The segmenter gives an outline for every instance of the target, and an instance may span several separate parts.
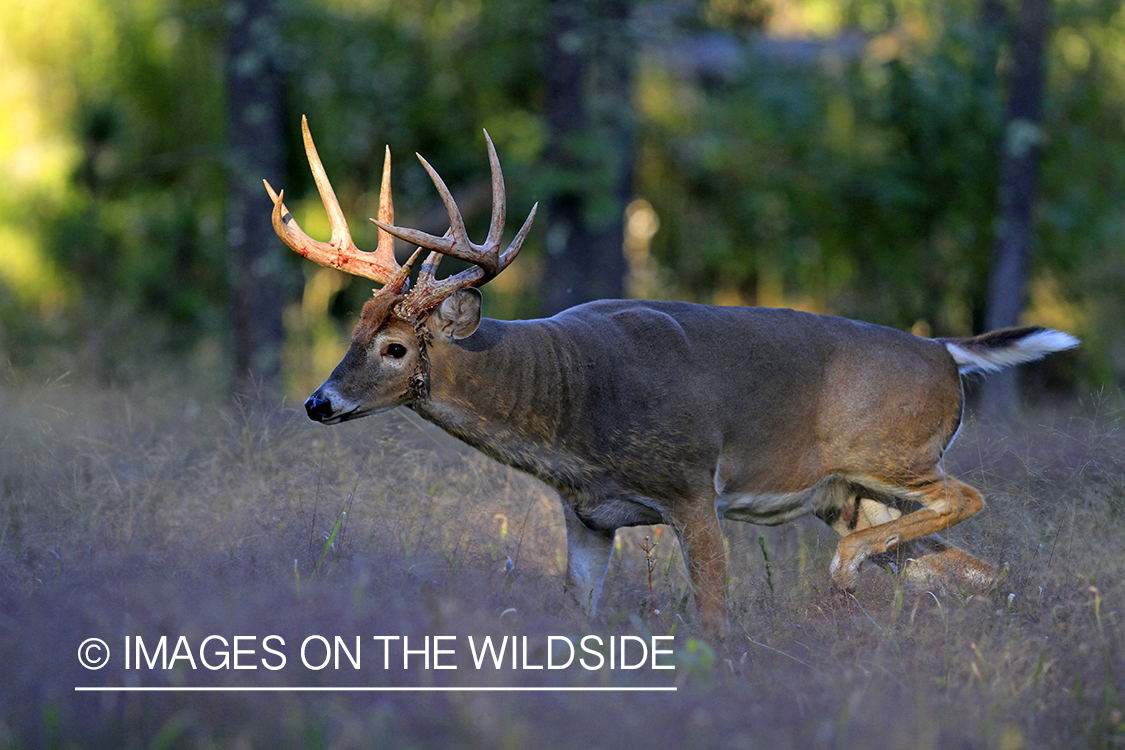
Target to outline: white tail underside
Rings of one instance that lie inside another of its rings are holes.
[[[1042,329],[1033,332],[1022,338],[994,348],[989,348],[978,346],[967,346],[951,341],[943,341],[962,374],[997,371],[1006,367],[1040,359],[1049,354],[1074,348],[1080,344],[1079,340],[1068,333],[1047,329]]]

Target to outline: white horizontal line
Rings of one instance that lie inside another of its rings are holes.
[[[166,687],[152,686],[124,687],[77,687],[73,688],[77,692],[674,692],[678,690],[676,686],[666,687],[524,687],[511,686],[491,687],[423,687],[415,686],[399,687],[377,686],[345,687],[184,687],[170,686]]]

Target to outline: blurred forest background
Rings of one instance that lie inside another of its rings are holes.
[[[1055,358],[1039,384],[1074,391],[1125,384],[1125,14],[1119,0],[589,0],[4,0],[0,5],[0,259],[0,354],[13,373],[124,384],[159,375],[213,389],[304,396],[337,362],[370,284],[301,260],[275,239],[261,178],[286,189],[287,203],[309,234],[327,238],[327,223],[300,147],[300,116],[306,114],[359,246],[371,250],[384,143],[396,156],[394,184],[398,223],[442,233],[446,218],[432,185],[410,154],[422,152],[449,183],[476,236],[483,236],[489,201],[483,127],[494,138],[504,167],[513,224],[539,200],[541,215],[519,261],[487,287],[486,314],[504,318],[538,316],[597,296],[625,296],[792,307],[853,317],[931,335],[964,335],[1019,321],[1066,329],[1084,339],[1079,357]]]

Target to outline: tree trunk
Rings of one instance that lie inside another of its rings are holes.
[[[271,222],[270,207],[262,186],[263,177],[277,185],[283,169],[282,97],[280,75],[274,63],[272,51],[278,47],[278,31],[273,0],[234,0],[226,6],[230,19],[226,48],[226,76],[229,132],[227,232],[232,324],[232,339],[235,393],[255,399],[271,399],[280,389],[280,355],[284,334],[282,320],[283,290],[283,252],[277,244]]]
[[[544,72],[547,96],[546,118],[549,130],[548,160],[554,182],[546,202],[547,250],[543,287],[545,312],[549,314],[592,299],[620,297],[623,293],[626,268],[623,250],[625,205],[632,196],[633,168],[633,114],[631,93],[633,49],[627,30],[630,0],[552,0],[549,4],[547,46]]]
[[[1036,195],[1039,148],[1042,138],[1039,122],[1044,81],[1044,50],[1050,16],[1050,0],[1022,0],[1015,21],[1013,40],[1013,66],[1009,83],[1009,111],[1003,141],[996,242],[985,320],[987,330],[1017,325],[1025,300],[1028,261],[1032,242],[1032,211]],[[982,391],[983,404],[994,416],[1006,419],[1013,415],[1018,403],[1018,382],[1015,370],[1009,369],[989,376]]]

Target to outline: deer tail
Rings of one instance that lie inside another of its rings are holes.
[[[996,371],[1006,367],[1040,359],[1049,354],[1074,348],[1080,343],[1077,338],[1067,333],[1036,326],[1027,326],[1001,329],[969,338],[942,338],[937,340],[945,346],[956,363],[961,374]]]

